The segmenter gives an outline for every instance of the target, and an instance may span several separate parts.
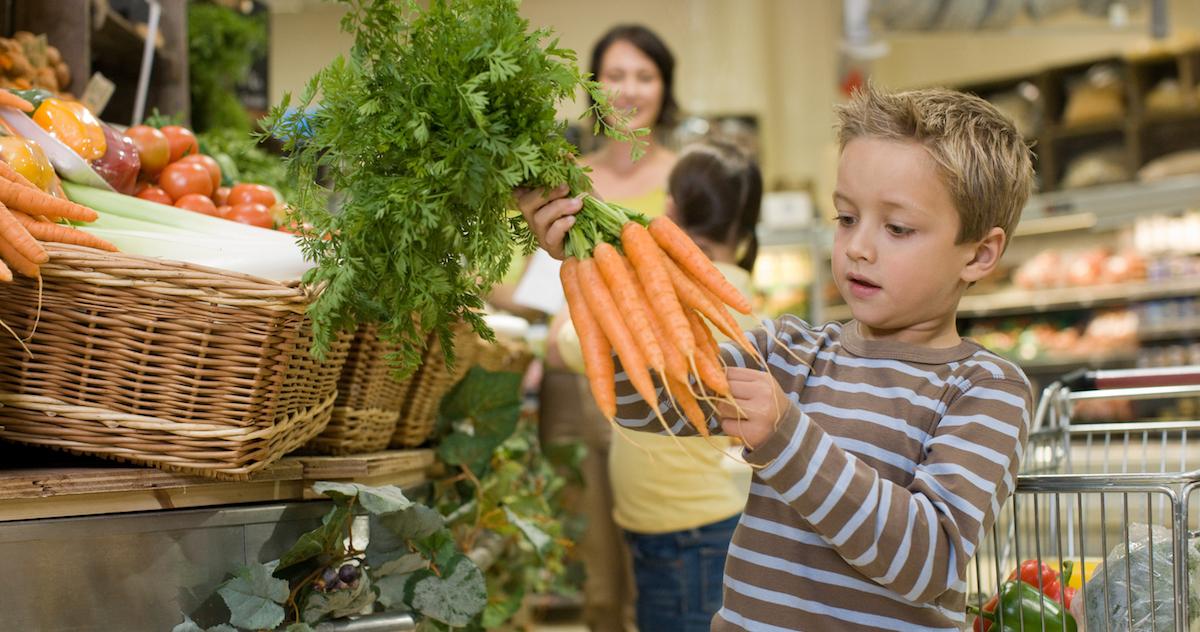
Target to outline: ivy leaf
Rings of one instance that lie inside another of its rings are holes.
[[[430,536],[443,528],[444,520],[438,512],[423,505],[415,504],[406,510],[380,516],[371,516],[369,523],[369,541],[365,552],[367,563],[374,571],[376,578],[397,572],[410,572],[425,565],[424,558],[416,554],[421,566],[412,566],[416,563],[413,559],[403,560],[409,556],[408,540],[422,539]],[[403,563],[395,564],[402,559]]]
[[[329,496],[336,502],[340,504],[348,504],[356,498],[358,503],[371,514],[379,515],[403,510],[413,505],[412,501],[407,499],[400,488],[395,486],[372,487],[356,483],[341,483],[325,481],[314,483],[313,488],[317,493]]]
[[[514,512],[508,506],[504,506],[504,511],[509,522],[515,526],[526,538],[534,548],[541,559],[553,541],[552,538],[532,523],[522,518]]]
[[[357,614],[375,601],[376,595],[372,587],[370,577],[364,574],[360,578],[354,587],[328,592],[314,591],[310,593],[304,608],[303,619],[305,623],[316,623],[327,615],[337,618]]]
[[[469,422],[471,432],[456,432],[443,438],[437,452],[444,461],[453,465],[465,465],[478,474],[484,473],[494,450],[513,434],[516,428],[521,406],[520,385],[521,375],[509,372],[493,372],[474,366],[443,401],[439,414],[439,425],[446,429],[456,423]]]
[[[407,605],[406,598],[406,586],[413,573],[395,573],[377,579],[375,585],[379,593],[378,601],[384,608],[389,610]]]
[[[427,616],[452,626],[465,626],[487,606],[486,582],[480,569],[464,555],[458,555],[445,566],[441,578],[430,571],[419,571],[410,576],[406,593],[411,595],[410,602],[413,608]]]
[[[331,551],[340,547],[340,543],[345,534],[344,530],[345,524],[350,514],[349,508],[345,505],[337,505],[323,517],[323,525],[302,535],[292,547],[282,555],[279,561],[278,569],[287,568],[316,557],[327,551]]]
[[[217,590],[231,612],[230,623],[239,627],[253,629],[274,628],[284,620],[285,612],[281,605],[286,602],[289,594],[288,582],[271,576],[276,567],[276,563],[254,564],[243,568],[236,577]]]
[[[497,602],[491,602],[484,608],[481,624],[484,629],[498,629],[520,610],[525,593],[523,586],[515,590],[504,600]]]

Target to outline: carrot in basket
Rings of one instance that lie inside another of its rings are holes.
[[[748,315],[752,312],[750,303],[721,273],[685,232],[664,215],[650,221],[648,231],[661,248],[697,281],[708,288],[725,303],[742,313]]]
[[[0,89],[0,105],[13,107],[25,113],[29,113],[34,111],[33,105],[28,101],[6,90]]]
[[[650,367],[662,375],[665,371],[663,352],[649,322],[649,304],[643,302],[636,277],[629,272],[624,259],[610,243],[600,242],[593,250],[593,257],[611,295],[635,341],[639,344]]]
[[[580,260],[578,267],[579,286],[589,309],[596,317],[601,329],[612,345],[630,381],[638,392],[655,411],[658,407],[657,393],[645,361],[644,357],[620,315],[593,259]]]
[[[615,369],[611,354],[612,346],[604,335],[597,320],[588,307],[579,284],[578,273],[579,260],[572,257],[566,259],[560,269],[560,278],[572,320],[579,338],[587,376],[592,395],[602,413],[610,420],[616,416],[616,402],[614,378]]]
[[[94,210],[66,200],[56,198],[35,188],[27,187],[5,178],[0,178],[0,203],[33,216],[44,216],[50,219],[65,219],[84,222],[92,222],[99,218]]]
[[[36,278],[40,276],[40,270],[38,264],[31,261],[22,254],[7,240],[0,238],[0,258],[14,271],[31,278]]]
[[[627,255],[634,268],[655,313],[661,317],[665,332],[673,339],[685,357],[690,358],[695,350],[695,341],[665,267],[666,256],[643,226],[635,222],[628,222],[623,227],[621,233],[621,241]]]
[[[78,230],[72,227],[47,221],[40,221],[20,212],[12,212],[17,219],[33,237],[41,241],[77,245],[94,248],[111,252],[118,252],[117,248],[109,242],[92,234]]]
[[[25,258],[38,265],[46,262],[50,259],[43,247],[36,241],[7,208],[0,204],[0,240],[6,241]]]

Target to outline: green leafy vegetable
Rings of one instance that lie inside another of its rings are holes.
[[[304,252],[318,264],[304,280],[323,289],[309,311],[314,323],[314,352],[322,355],[339,331],[352,329],[361,321],[381,322],[381,335],[401,348],[393,361],[402,374],[416,368],[428,333],[435,333],[452,360],[451,324],[463,320],[491,341],[491,333],[477,312],[485,292],[506,273],[514,241],[531,251],[534,239],[513,209],[513,188],[522,186],[551,187],[566,183],[579,194],[592,188],[585,172],[574,160],[576,149],[564,138],[565,123],[556,119],[556,106],[583,88],[597,103],[591,113],[610,136],[632,141],[635,134],[603,123],[614,116],[604,91],[576,68],[574,52],[559,47],[548,30],[532,30],[518,12],[518,0],[431,0],[425,9],[413,0],[341,0],[350,6],[341,26],[356,38],[349,58],[340,58],[314,76],[296,104],[288,97],[265,119],[264,130],[283,140],[297,193],[292,201],[300,220],[314,227],[303,239]],[[341,208],[329,211],[329,190],[314,183],[319,169],[326,173]]]
[[[188,63],[193,129],[197,131],[228,128],[248,133],[251,123],[249,116],[236,95],[235,88],[246,76],[256,56],[264,50],[267,42],[266,24],[262,16],[247,16],[227,7],[208,2],[188,2]]]

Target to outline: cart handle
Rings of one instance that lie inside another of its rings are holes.
[[[1200,385],[1200,365],[1190,365],[1177,367],[1161,368],[1108,370],[1095,371],[1083,369],[1064,375],[1060,381],[1073,392],[1083,391],[1132,388]]]

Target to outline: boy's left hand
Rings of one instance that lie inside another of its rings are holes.
[[[726,371],[731,393],[738,406],[728,402],[717,402],[715,409],[725,434],[742,439],[751,450],[757,447],[773,434],[780,419],[792,404],[775,379],[770,373],[755,369],[728,367]]]

